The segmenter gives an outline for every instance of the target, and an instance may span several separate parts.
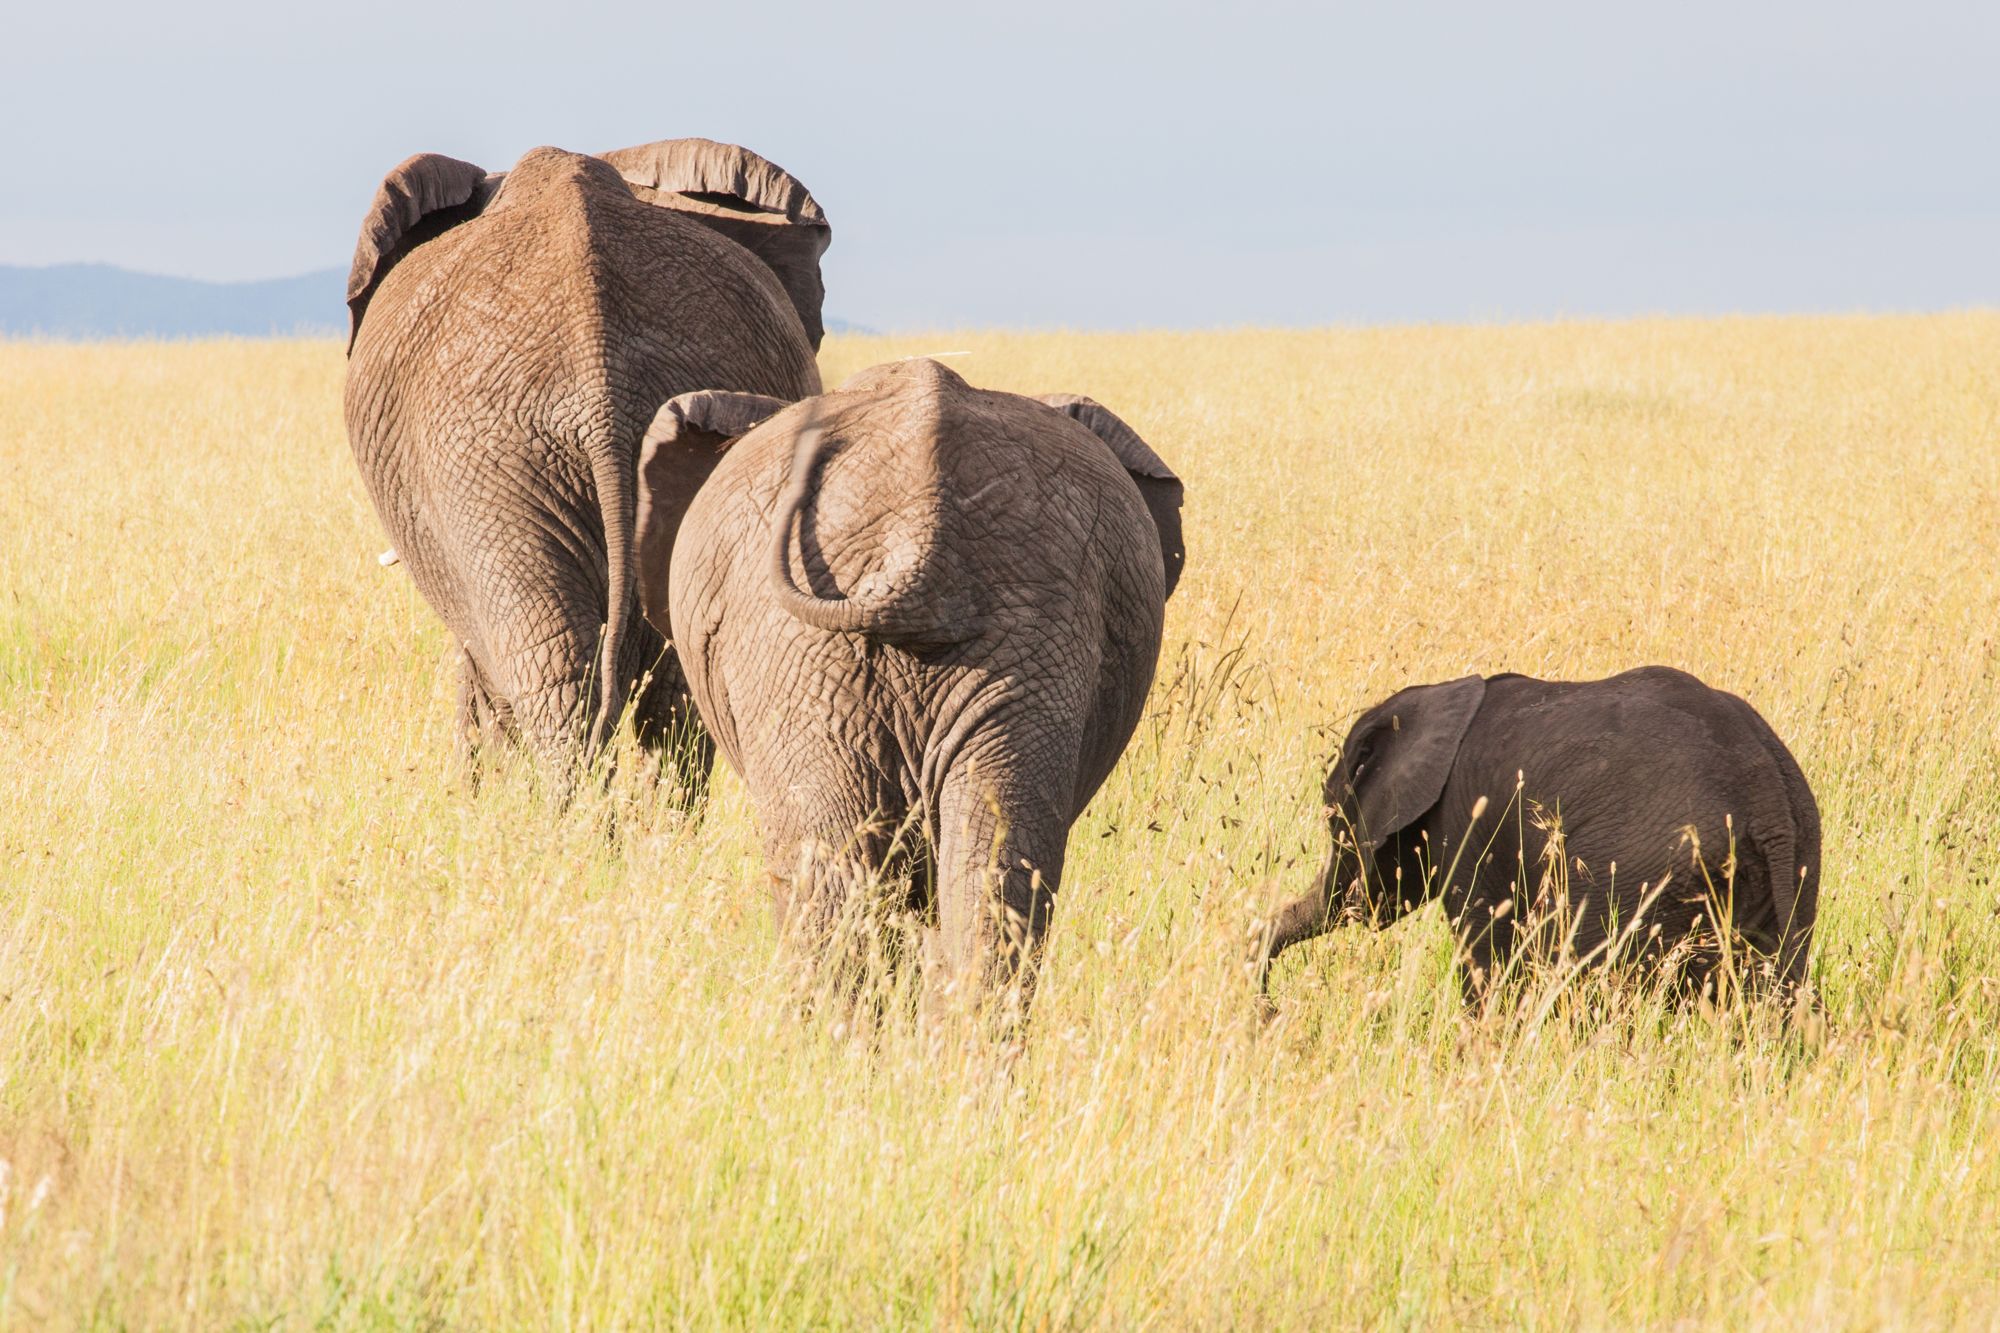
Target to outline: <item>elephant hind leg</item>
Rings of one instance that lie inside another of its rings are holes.
[[[1015,998],[1024,1008],[1032,993],[1034,968],[1051,920],[1063,869],[1068,829],[1066,805],[1075,787],[1068,774],[1037,773],[1020,755],[988,753],[977,761],[959,764],[944,780],[938,801],[937,894],[947,984],[978,1000]]]
[[[584,777],[589,759],[584,753],[584,740],[593,715],[594,683],[586,670],[573,675],[540,681],[512,698],[510,705],[516,732],[525,747],[536,756],[540,773],[551,786],[551,793],[559,805],[567,806]]]
[[[549,592],[524,593],[510,588],[515,600],[500,607],[485,636],[492,650],[488,679],[510,709],[519,740],[537,758],[539,769],[560,803],[568,803],[596,755],[586,753],[586,744],[600,705],[599,664],[602,627],[580,601],[562,601]]]
[[[768,844],[768,865],[779,930],[787,949],[829,972],[837,986],[846,987],[865,978],[878,962],[890,961],[883,952],[886,925],[914,899],[913,870],[920,859],[911,842],[921,831],[912,828],[899,803],[858,796],[816,811],[808,818],[766,821],[797,830]]]
[[[586,751],[604,696],[601,677],[604,627],[586,589],[574,587],[556,569],[543,584],[515,576],[491,590],[483,605],[480,634],[487,649],[481,662],[494,695],[505,700],[521,743],[537,758],[539,768],[560,802],[567,803],[600,755]],[[620,673],[630,672],[630,661],[615,664]]]
[[[468,785],[476,792],[479,786],[486,751],[496,743],[515,739],[511,713],[488,685],[470,651],[461,647],[459,654],[460,685],[458,703],[456,736],[458,752]]]

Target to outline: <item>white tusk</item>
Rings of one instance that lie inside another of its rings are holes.
[[[378,565],[385,568],[393,566],[399,563],[401,558],[397,551],[392,547],[379,554],[377,558]]]

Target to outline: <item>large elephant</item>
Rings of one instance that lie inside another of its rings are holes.
[[[1257,961],[1261,980],[1276,954],[1347,919],[1383,924],[1440,895],[1459,939],[1461,976],[1468,1002],[1478,999],[1537,924],[1549,935],[1535,942],[1588,967],[1612,955],[1652,961],[1681,945],[1690,983],[1705,984],[1728,944],[1753,987],[1788,991],[1804,979],[1817,908],[1821,835],[1817,805],[1797,762],[1765,721],[1748,703],[1672,668],[1646,667],[1594,682],[1555,682],[1508,674],[1405,689],[1365,712],[1350,732],[1323,789],[1333,846],[1310,892],[1283,908],[1262,935]]]
[[[1071,825],[1112,768],[1136,725],[1157,663],[1164,608],[1182,566],[1179,480],[1128,426],[1090,399],[982,392],[933,360],[915,359],[865,370],[835,392],[792,406],[742,393],[699,393],[668,401],[646,437],[639,481],[639,583],[646,616],[675,640],[700,712],[754,800],[782,928],[811,951],[823,950],[855,885],[887,872],[900,831],[917,851],[902,867],[911,907],[926,910],[933,883],[944,962],[971,993],[990,995],[1020,980],[1049,923]]]
[[[518,738],[551,763],[565,787],[632,701],[642,743],[657,749],[685,715],[685,693],[661,637],[638,615],[631,568],[635,468],[642,435],[662,399],[714,384],[796,400],[820,391],[815,354],[821,335],[821,258],[831,234],[821,210],[798,180],[741,147],[681,138],[590,157],[538,147],[502,176],[436,153],[410,157],[385,177],[362,226],[348,285],[351,327],[345,406],[350,442],[383,524],[420,590],[462,648],[461,728],[471,750],[494,732]],[[695,755],[688,777],[706,774],[706,755]]]

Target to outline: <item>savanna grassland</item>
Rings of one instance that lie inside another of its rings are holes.
[[[1146,722],[1077,830],[1036,1010],[1019,1056],[933,1036],[894,1006],[880,1025],[802,1016],[776,943],[745,794],[726,770],[695,821],[626,762],[607,790],[556,810],[517,764],[468,794],[452,751],[450,645],[385,546],[344,442],[336,342],[0,346],[0,1314],[7,1327],[748,1327],[1939,1326],[2000,1318],[2000,314],[1276,333],[833,338],[822,357],[829,382],[887,357],[942,350],[975,384],[1093,394],[1128,418],[1187,479],[1188,560]],[[1347,931],[1285,957],[1275,978],[1279,1017],[1260,1025],[1238,959],[1256,913],[1301,890],[1318,850],[1321,764],[1354,711],[1402,684],[1500,670],[1583,678],[1657,660],[1749,697],[1788,741],[1816,789],[1826,826],[1816,1014],[1791,1025],[1582,985],[1479,1022],[1462,1018],[1437,908],[1384,932]]]

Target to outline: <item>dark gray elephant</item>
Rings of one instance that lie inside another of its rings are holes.
[[[1510,674],[1405,689],[1364,713],[1351,731],[1323,788],[1333,846],[1311,891],[1279,911],[1259,949],[1260,978],[1276,954],[1346,919],[1385,923],[1439,895],[1458,935],[1467,1000],[1477,999],[1538,922],[1549,932],[1538,940],[1587,965],[1604,961],[1614,940],[1622,957],[1654,960],[1677,945],[1688,945],[1686,980],[1703,985],[1723,955],[1722,916],[1733,921],[1732,947],[1749,944],[1756,956],[1735,955],[1753,984],[1788,990],[1804,979],[1817,908],[1821,828],[1815,800],[1794,757],[1749,704],[1675,669],[1651,666],[1592,682],[1551,682]]]
[[[831,236],[823,213],[798,181],[744,148],[682,138],[590,157],[539,147],[501,176],[435,153],[413,156],[385,177],[363,224],[348,285],[352,325],[345,411],[353,452],[395,550],[463,650],[462,729],[471,748],[494,732],[519,738],[552,763],[566,788],[580,759],[595,754],[641,679],[653,673],[634,707],[642,741],[657,749],[685,714],[685,693],[659,634],[638,615],[631,569],[635,470],[641,438],[661,400],[718,383],[791,400],[819,392],[820,258]],[[694,756],[690,780],[706,773],[706,755]]]
[[[896,860],[912,908],[923,910],[933,881],[945,963],[979,995],[1018,980],[1048,926],[1071,825],[1112,768],[1137,723],[1159,654],[1164,606],[1181,568],[1180,481],[1126,424],[1087,398],[1033,398],[975,389],[934,360],[909,360],[863,371],[835,392],[791,407],[743,393],[694,393],[665,404],[647,437],[640,475],[639,579],[647,617],[672,633],[700,711],[755,803],[783,929],[810,949],[823,949],[856,883],[888,871],[899,832],[910,832],[911,860]]]

